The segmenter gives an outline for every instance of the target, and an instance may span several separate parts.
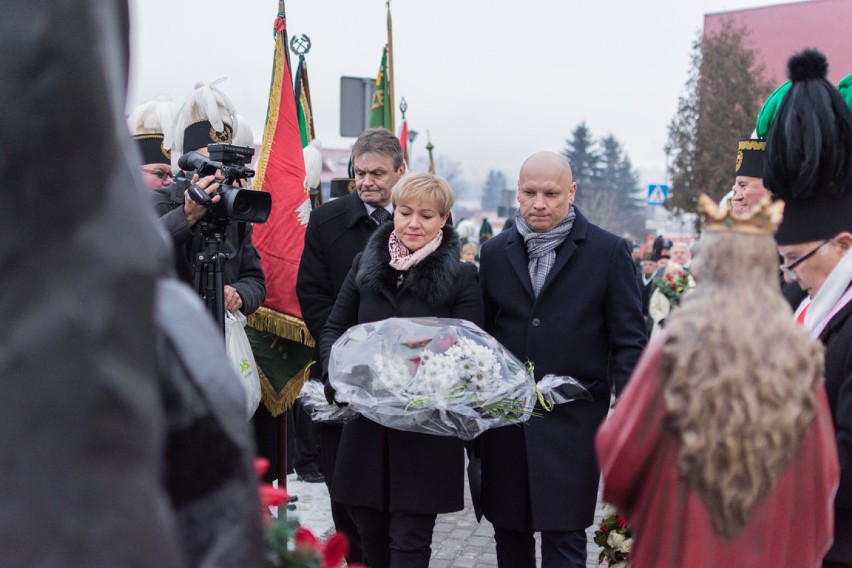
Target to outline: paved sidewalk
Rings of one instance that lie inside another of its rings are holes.
[[[465,487],[465,509],[459,512],[438,516],[433,538],[431,568],[497,568],[493,529],[486,519],[477,524],[467,487]],[[297,481],[295,475],[289,475],[287,481],[287,488],[289,493],[298,497],[295,513],[301,524],[319,536],[325,537],[333,531],[333,523],[330,514],[327,487],[322,483],[305,483]],[[596,513],[594,526],[587,529],[588,541],[588,567],[597,566],[597,556],[600,548],[592,541],[593,532],[602,515],[602,504],[599,503]],[[538,558],[540,564],[540,552]]]

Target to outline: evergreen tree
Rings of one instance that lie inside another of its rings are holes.
[[[717,34],[697,39],[693,46],[692,68],[685,86],[685,94],[679,98],[677,114],[670,124],[666,153],[671,156],[669,171],[672,189],[665,206],[676,212],[695,212],[698,194],[703,191],[718,200],[728,192],[733,184],[736,142],[740,139],[749,137],[753,130],[760,106],[772,88],[764,77],[763,65],[758,63],[755,51],[744,46],[749,31],[728,18]]]
[[[568,160],[572,169],[574,182],[585,190],[591,189],[600,176],[600,155],[595,149],[592,134],[583,121],[573,130],[571,139],[567,141],[567,147],[562,153]]]
[[[502,191],[507,188],[507,182],[503,173],[496,170],[489,170],[483,189],[481,200],[482,209],[487,210],[497,209],[502,203]]]
[[[568,160],[572,168],[573,178],[577,185],[576,203],[585,216],[598,225],[617,234],[629,231],[639,234],[644,230],[644,202],[637,202],[638,186],[638,174],[634,171],[631,163],[618,140],[611,134],[597,143],[587,125],[583,122],[575,128],[563,154]]]
[[[611,226],[604,227],[616,233],[625,231],[635,234],[641,234],[644,230],[644,199],[640,198],[639,180],[638,173],[633,169],[631,161],[624,151],[621,145],[612,134],[601,140],[601,171],[598,191],[612,194],[611,200],[615,205],[615,210],[611,216],[612,222]]]

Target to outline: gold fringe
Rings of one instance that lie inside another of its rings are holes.
[[[309,370],[313,363],[312,361],[290,378],[281,392],[277,392],[259,365],[258,366],[262,396],[261,400],[273,417],[278,416],[288,409],[293,405],[301,390],[304,383],[308,378]]]
[[[247,317],[247,322],[250,327],[262,332],[267,332],[282,338],[298,342],[309,347],[315,347],[315,342],[303,321],[293,316],[279,312],[266,307],[261,307],[255,312]]]
[[[256,172],[252,186],[255,190],[261,188],[264,181],[265,171],[271,151],[278,120],[280,103],[282,93],[283,69],[282,59],[286,62],[286,46],[283,46],[283,33],[276,33],[273,75],[270,88],[269,103],[261,148],[256,164]]]

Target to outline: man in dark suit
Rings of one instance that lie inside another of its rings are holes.
[[[355,257],[365,246],[369,237],[379,224],[392,218],[391,189],[405,172],[403,153],[398,139],[388,130],[381,128],[367,130],[360,135],[353,147],[352,156],[355,178],[353,191],[345,196],[326,203],[312,212],[306,231],[305,242],[298,273],[296,290],[305,323],[317,342]],[[342,430],[340,425],[317,423],[320,434],[320,460],[326,484],[331,487],[337,450]],[[336,529],[349,536],[351,547],[347,560],[351,563],[364,561],[357,530],[345,506],[332,501],[331,508]],[[323,366],[317,351],[315,368],[318,372]]]
[[[485,328],[517,357],[532,364],[536,381],[548,374],[567,375],[579,380],[594,398],[558,405],[548,412],[537,406],[537,414],[522,428],[508,426],[491,430],[481,436],[483,514],[494,524],[498,563],[501,568],[535,568],[535,531],[542,532],[542,568],[586,566],[586,527],[592,525],[599,479],[593,444],[595,432],[608,412],[612,385],[618,394],[625,384],[646,342],[640,294],[628,242],[591,224],[573,204],[576,188],[568,161],[557,153],[543,152],[532,156],[523,164],[518,181],[520,210],[513,228],[488,241],[481,251],[481,281],[485,311]]]

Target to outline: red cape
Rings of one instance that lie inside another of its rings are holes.
[[[633,530],[634,540],[629,562],[630,568],[681,566],[714,568],[739,566],[777,568],[781,567],[802,568],[819,566],[833,539],[833,500],[840,475],[830,411],[823,383],[817,385],[817,413],[803,442],[780,477],[773,491],[758,504],[748,523],[740,533],[728,541],[714,532],[708,510],[699,496],[681,477],[678,462],[679,442],[671,431],[664,426],[665,406],[662,392],[663,382],[658,375],[665,338],[664,332],[649,344],[616,408],[596,435],[596,449],[604,481],[604,499],[615,506],[627,519]]]

